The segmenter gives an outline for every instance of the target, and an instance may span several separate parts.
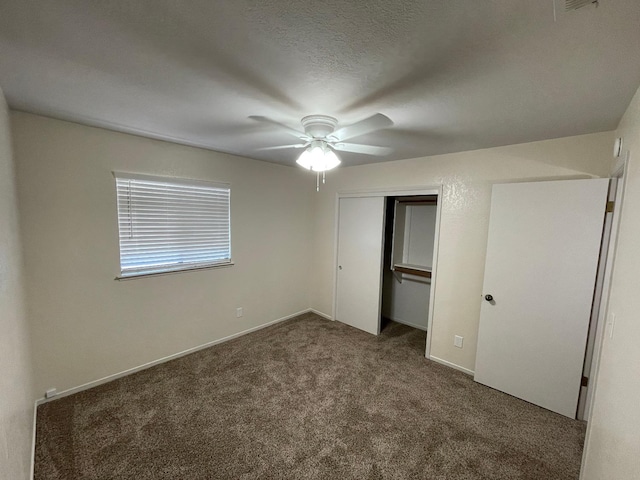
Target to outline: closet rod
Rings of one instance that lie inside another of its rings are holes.
[[[402,204],[421,205],[437,205],[437,201],[417,200],[398,200],[398,203]]]

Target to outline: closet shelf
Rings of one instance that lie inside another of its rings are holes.
[[[397,272],[419,276],[427,278],[431,278],[431,267],[424,266],[412,264],[398,263],[393,264],[393,270]]]

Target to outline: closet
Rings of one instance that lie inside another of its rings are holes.
[[[426,331],[428,323],[429,304],[431,293],[431,283],[437,212],[437,195],[416,195],[408,196],[387,197],[386,212],[383,272],[382,305],[382,328],[390,320]]]
[[[390,320],[427,331],[432,320],[436,277],[437,253],[437,228],[440,206],[437,201],[441,192],[440,187],[408,190],[361,192],[342,192],[337,195],[336,213],[335,285],[333,319],[375,335],[380,334]],[[426,335],[425,356],[430,357],[430,336]]]

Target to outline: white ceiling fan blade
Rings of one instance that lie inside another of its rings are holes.
[[[378,156],[385,156],[392,152],[392,149],[388,147],[365,145],[349,143],[337,143],[332,145],[336,150],[347,152],[369,155]]]
[[[286,149],[303,148],[309,145],[307,144],[294,144],[290,145],[284,145],[268,147],[259,148],[256,150],[264,151],[275,150]]]
[[[249,116],[250,119],[257,121],[274,125],[278,127],[282,130],[289,134],[294,136],[299,139],[304,140],[310,140],[310,137],[303,132],[294,129],[284,124],[266,117],[262,116]]]
[[[393,121],[383,114],[377,113],[372,116],[348,126],[343,127],[335,131],[328,136],[328,139],[338,141],[342,141],[385,128],[387,128],[393,125]]]

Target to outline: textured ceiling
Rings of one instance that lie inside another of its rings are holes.
[[[553,19],[553,0],[295,0],[134,0],[130,1],[42,0],[3,0],[0,12],[0,85],[13,108],[291,165],[300,151],[261,151],[257,149],[291,142],[292,136],[248,117],[264,115],[298,129],[300,117],[315,113],[334,115],[342,126],[380,112],[393,119],[394,127],[350,141],[393,147],[393,153],[383,158],[341,153],[346,165],[407,158],[539,140],[614,129],[640,82],[640,0],[600,0],[600,8],[588,7]]]

